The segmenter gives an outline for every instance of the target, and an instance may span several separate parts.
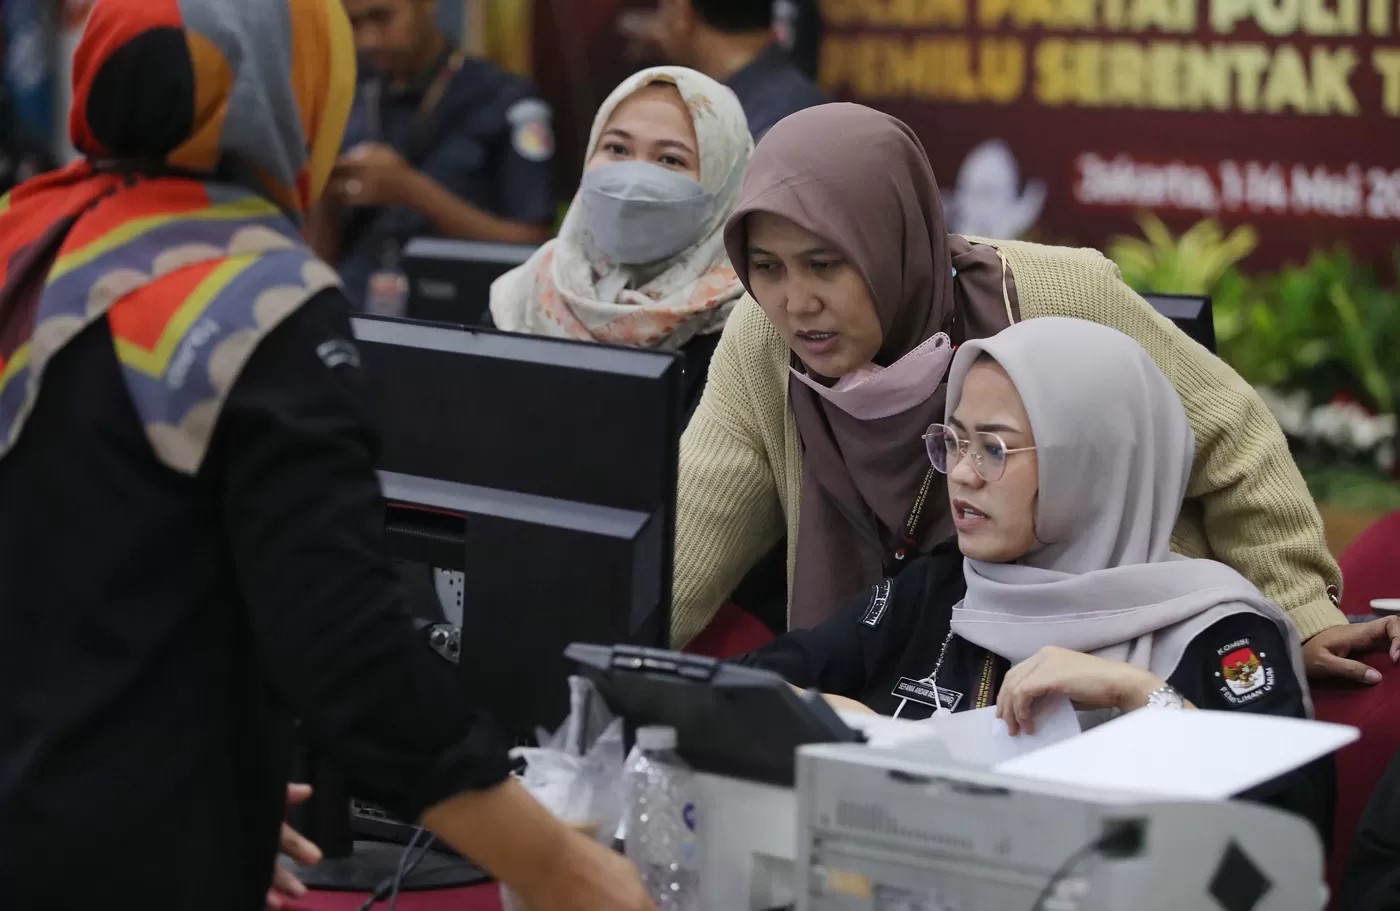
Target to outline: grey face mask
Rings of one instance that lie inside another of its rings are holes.
[[[644,265],[668,259],[695,243],[713,212],[716,198],[690,177],[647,162],[628,161],[607,165],[586,173],[581,184],[581,202],[595,241],[602,252],[615,262],[626,265]]]

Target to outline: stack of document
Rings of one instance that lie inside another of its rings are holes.
[[[1078,714],[1067,699],[1047,701],[1037,714],[1035,734],[1008,735],[1005,722],[995,717],[995,708],[937,716],[918,722],[842,713],[843,720],[866,733],[872,746],[936,749],[959,762],[989,767],[1019,777],[1146,796],[1196,800],[1226,799],[1302,766],[1359,739],[1355,727],[1242,712],[1141,709],[1081,733]],[[1268,745],[1242,751],[1240,745]]]

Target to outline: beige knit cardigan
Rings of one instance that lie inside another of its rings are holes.
[[[1140,342],[1179,390],[1198,443],[1187,498],[1173,537],[1173,550],[1187,556],[1212,557],[1236,568],[1289,613],[1305,639],[1326,628],[1347,622],[1330,595],[1340,592],[1340,572],[1325,543],[1321,518],[1287,449],[1281,429],[1252,388],[1226,364],[1189,339],[1123,283],[1117,266],[1097,251],[979,239],[998,248],[1013,274],[1022,318],[1053,316],[1089,319],[1125,332]],[[678,648],[701,631],[747,572],[786,534],[790,582],[797,534],[803,452],[794,417],[787,400],[789,348],[752,299],[745,297],[734,311],[715,353],[701,402],[681,442],[672,639]]]

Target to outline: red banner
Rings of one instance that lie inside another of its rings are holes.
[[[1178,229],[1204,218],[1257,227],[1261,242],[1254,266],[1299,259],[1310,249],[1342,242],[1365,257],[1386,259],[1400,242],[1400,27],[1396,0],[826,0],[822,82],[832,93],[881,108],[907,121],[920,134],[942,182],[955,231],[1102,245],[1113,233],[1136,233],[1134,214],[1151,209]]]
[[[554,106],[561,176],[565,186],[577,182],[591,125],[597,109],[617,84],[656,54],[626,34],[626,14],[654,12],[657,0],[535,0],[534,9],[533,75],[545,98]]]

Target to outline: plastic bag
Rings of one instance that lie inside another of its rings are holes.
[[[521,780],[526,789],[561,821],[571,826],[587,829],[597,840],[609,842],[623,812],[622,774],[625,757],[623,721],[613,716],[588,679],[570,678],[571,710],[568,720],[553,735],[541,736],[541,747],[519,748],[511,754],[526,761],[526,767]]]
[[[589,680],[570,677],[571,714],[555,733],[539,732],[540,747],[515,749],[511,755],[527,762],[520,779],[525,788],[560,821],[600,843],[610,843],[623,815],[624,721],[613,716]],[[528,911],[526,904],[502,884],[502,901],[506,911]]]

